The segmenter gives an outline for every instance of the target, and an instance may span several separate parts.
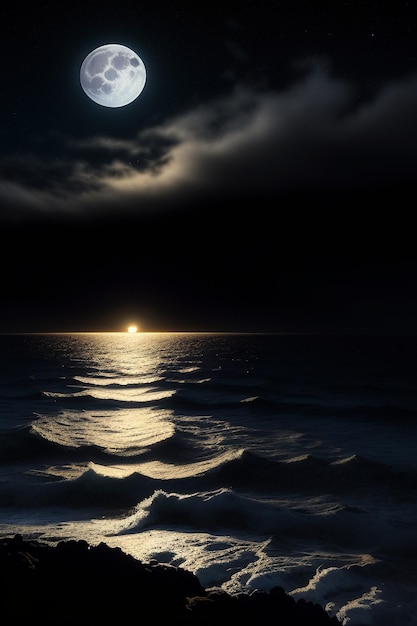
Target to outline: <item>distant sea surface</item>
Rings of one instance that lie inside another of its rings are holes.
[[[88,334],[0,335],[0,536],[21,535],[53,544],[64,539],[83,539],[94,545],[102,541],[145,561],[154,560],[180,566],[196,574],[204,587],[218,586],[232,594],[281,586],[294,597],[318,602],[347,626],[417,626],[417,337],[401,337],[153,333],[106,333]]]

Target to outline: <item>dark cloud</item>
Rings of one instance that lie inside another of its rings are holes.
[[[58,157],[52,157],[45,138],[45,157],[38,142],[38,151],[24,157],[3,156],[0,165],[1,219],[32,214],[91,216],[125,206],[135,212],[172,206],[218,195],[266,194],[284,190],[378,188],[389,184],[404,185],[415,177],[417,159],[417,123],[415,113],[417,101],[417,76],[412,76],[387,84],[370,100],[358,100],[355,86],[332,75],[329,69],[322,65],[313,68],[281,90],[257,90],[236,86],[229,95],[213,99],[126,138],[101,134],[87,138],[62,138]]]

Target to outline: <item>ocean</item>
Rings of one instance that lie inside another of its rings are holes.
[[[221,587],[231,594],[282,586],[291,596],[319,603],[346,626],[417,626],[417,337],[194,333],[68,333],[0,335],[0,537],[21,535],[54,544],[63,539],[83,539],[94,545],[104,541],[146,562],[153,560],[182,567],[196,574],[204,588]]]

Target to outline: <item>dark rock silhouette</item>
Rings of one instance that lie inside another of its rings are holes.
[[[270,622],[283,625],[336,626],[340,621],[329,616],[320,605],[301,600],[297,602],[280,587],[276,587],[267,592],[255,592],[233,596],[220,589],[205,590],[195,575],[181,568],[153,562],[144,563],[125,553],[119,548],[112,548],[103,543],[93,547],[84,541],[61,541],[55,546],[37,541],[25,541],[21,535],[0,539],[0,572],[2,579],[2,623],[6,626],[36,621],[44,625],[75,624],[128,626],[160,626],[166,624],[173,626],[217,626],[224,623],[266,624]]]

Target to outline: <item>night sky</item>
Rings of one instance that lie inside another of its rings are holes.
[[[0,332],[38,332],[122,330],[136,322],[142,330],[272,332],[417,333],[417,262],[415,212],[417,193],[417,7],[413,2],[344,1],[312,2],[158,2],[9,3],[2,6],[2,57],[0,147],[1,308]],[[133,49],[145,63],[148,78],[142,94],[128,106],[111,109],[92,102],[80,87],[79,67],[90,50],[107,43],[121,43]]]

